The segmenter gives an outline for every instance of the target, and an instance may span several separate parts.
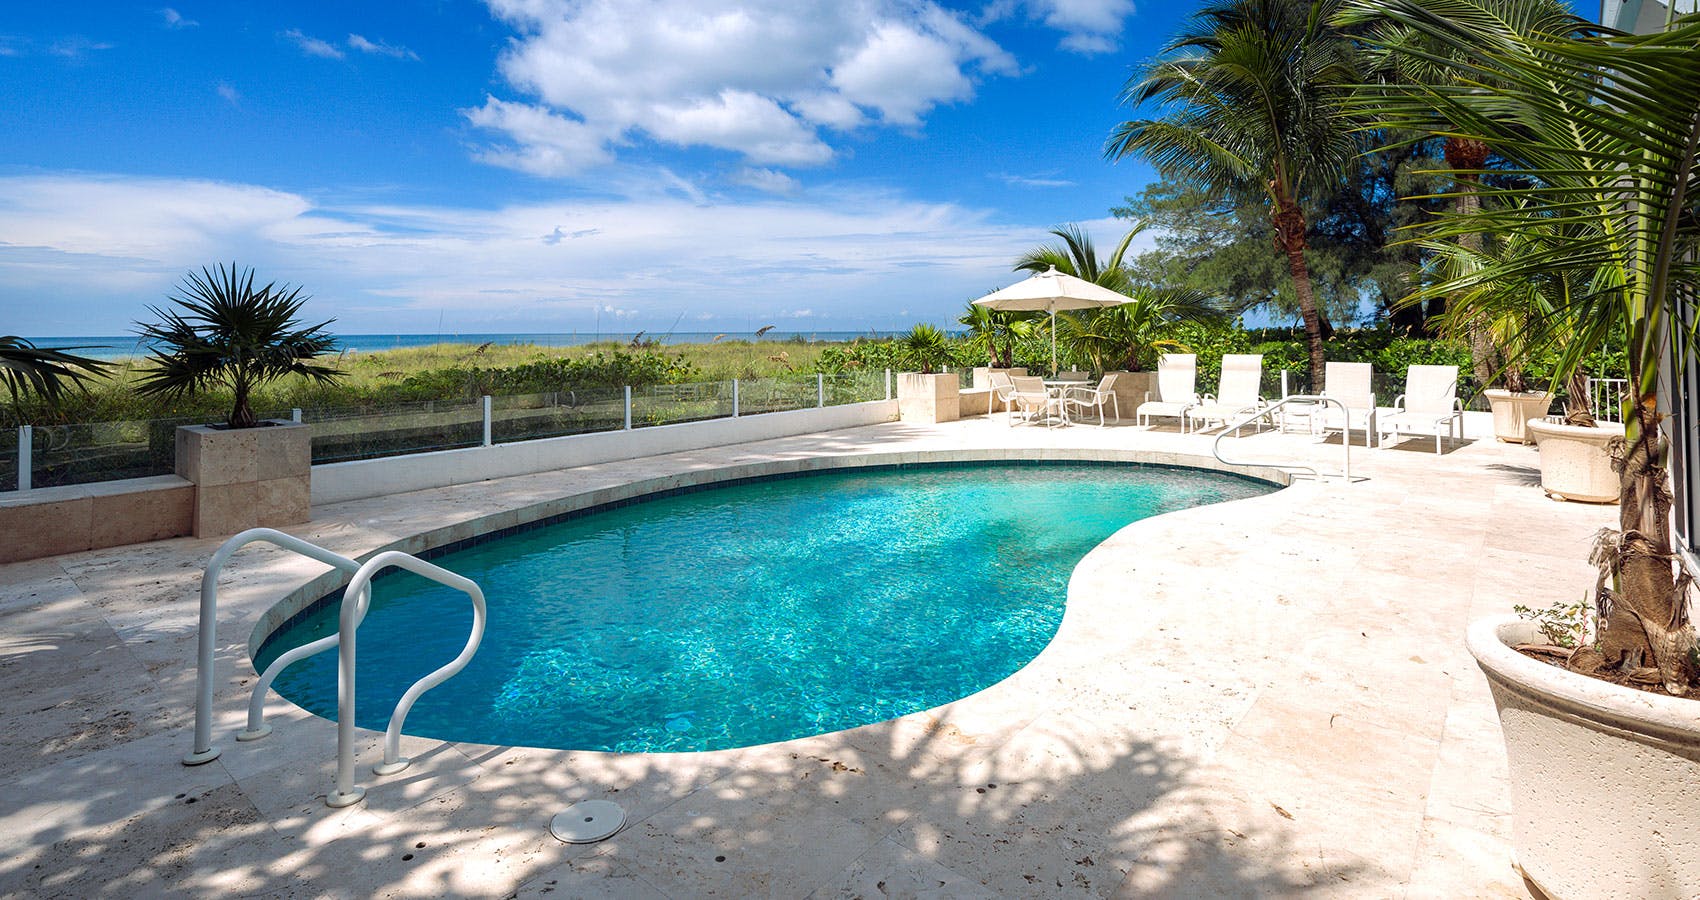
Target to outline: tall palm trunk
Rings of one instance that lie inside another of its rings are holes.
[[[1276,192],[1276,200],[1272,212],[1276,249],[1286,255],[1305,330],[1309,352],[1311,391],[1321,391],[1324,387],[1324,377],[1326,357],[1323,343],[1326,324],[1318,309],[1305,256],[1307,223],[1300,207],[1286,192],[1280,190],[1277,182],[1270,185]]]
[[[1485,166],[1489,150],[1487,144],[1482,141],[1452,136],[1444,144],[1444,155],[1449,167],[1456,173],[1454,179],[1457,193],[1454,199],[1454,213],[1460,216],[1469,216],[1479,212],[1481,208],[1479,176],[1475,173]],[[1477,326],[1469,330],[1468,339],[1471,354],[1472,372],[1478,385],[1484,387],[1490,383],[1500,362],[1496,348],[1485,328]],[[1479,232],[1459,236],[1459,244],[1467,250],[1478,254],[1484,246],[1483,237]]]

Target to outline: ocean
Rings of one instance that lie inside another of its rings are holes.
[[[612,341],[627,344],[637,337],[638,333],[607,333],[575,332],[571,333],[454,333],[430,334],[336,334],[339,346],[346,351],[368,352],[424,346],[440,343],[475,344],[528,344],[553,347]],[[52,336],[27,338],[40,348],[81,347],[73,353],[103,359],[146,356],[147,345],[135,335],[101,336]],[[783,331],[776,329],[759,336],[761,340],[779,341],[842,342],[858,338],[897,336],[901,331]],[[759,339],[753,332],[676,332],[665,334],[642,332],[643,340],[656,340],[664,345]]]

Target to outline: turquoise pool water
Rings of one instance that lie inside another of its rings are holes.
[[[735,484],[607,509],[448,552],[433,561],[479,582],[488,597],[488,629],[480,651],[466,669],[420,699],[405,724],[409,734],[456,741],[634,752],[710,750],[779,741],[886,720],[964,697],[1008,677],[1039,653],[1059,628],[1069,573],[1086,552],[1127,523],[1162,512],[1267,493],[1273,486],[1232,476],[1185,469],[1077,464],[985,465],[846,470]],[[466,596],[407,572],[376,578],[372,608],[359,633],[358,723],[379,731],[406,686],[459,653],[472,621]],[[319,715],[335,717],[335,651],[293,665],[275,682],[278,692]],[[258,654],[261,669],[284,650],[335,631],[336,606],[332,603],[273,635]]]

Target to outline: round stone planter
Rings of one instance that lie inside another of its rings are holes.
[[[1623,437],[1624,431],[1622,424],[1601,422],[1598,427],[1582,427],[1533,419],[1527,422],[1527,431],[1539,448],[1542,487],[1549,495],[1568,500],[1601,503],[1615,503],[1619,500],[1620,480],[1611,467],[1608,446],[1613,439]]]
[[[1523,656],[1510,648],[1519,643],[1545,643],[1536,625],[1513,615],[1478,620],[1468,628],[1468,647],[1488,680],[1501,720],[1508,761],[1516,864],[1526,878],[1555,900],[1630,897],[1691,897],[1700,889],[1700,760],[1700,701],[1651,694],[1585,677]]]
[[[1530,440],[1525,425],[1531,419],[1543,418],[1550,408],[1553,396],[1550,392],[1513,392],[1501,389],[1489,389],[1484,392],[1492,412],[1496,437],[1501,441],[1527,444]]]

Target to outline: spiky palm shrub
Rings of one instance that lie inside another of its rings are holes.
[[[1482,187],[1482,208],[1473,214],[1442,217],[1426,235],[1445,242],[1467,233],[1513,236],[1570,228],[1565,240],[1483,266],[1454,282],[1459,291],[1490,282],[1573,273],[1573,282],[1591,286],[1549,317],[1532,322],[1537,337],[1563,327],[1574,336],[1559,348],[1558,373],[1565,376],[1619,327],[1628,352],[1630,390],[1624,406],[1625,441],[1614,450],[1614,467],[1620,474],[1620,529],[1595,548],[1605,571],[1598,600],[1604,616],[1598,649],[1572,655],[1572,668],[1621,679],[1656,668],[1656,678],[1670,694],[1688,694],[1696,684],[1694,635],[1670,530],[1669,446],[1661,432],[1660,378],[1678,376],[1694,355],[1700,217],[1696,217],[1696,153],[1700,146],[1700,17],[1686,16],[1667,32],[1639,37],[1608,32],[1577,19],[1558,29],[1520,27],[1484,4],[1467,0],[1349,0],[1349,15],[1390,21],[1423,35],[1434,49],[1411,51],[1458,70],[1457,76],[1431,85],[1388,86],[1364,100],[1388,126],[1468,136],[1487,143],[1505,158],[1512,183]]]
[[[88,377],[105,373],[111,364],[101,360],[70,354],[68,350],[89,349],[84,347],[38,348],[28,340],[14,336],[0,336],[0,382],[4,382],[14,407],[19,406],[25,394],[34,393],[51,405],[56,404],[71,385],[82,386]]]
[[[151,343],[147,370],[137,384],[137,393],[178,398],[221,387],[230,389],[234,401],[226,423],[233,429],[259,426],[250,402],[254,388],[289,375],[300,375],[317,382],[332,383],[342,376],[336,368],[312,362],[319,356],[335,352],[335,339],[323,330],[332,320],[305,327],[294,318],[308,298],[299,287],[269,283],[256,289],[253,269],[239,269],[233,264],[186,275],[175,296],[167,297],[176,308],[148,307],[159,321],[140,324],[139,334]]]
[[[1304,205],[1314,197],[1330,193],[1343,182],[1359,150],[1354,122],[1343,106],[1356,76],[1351,45],[1326,19],[1336,0],[1231,0],[1206,4],[1154,62],[1129,81],[1121,96],[1128,106],[1154,105],[1156,116],[1125,121],[1114,129],[1105,150],[1110,159],[1141,156],[1166,175],[1189,181],[1217,194],[1267,197],[1277,252],[1286,256],[1307,339],[1312,384],[1324,384],[1324,328],[1306,255],[1308,223]]]
[[[932,374],[936,368],[949,365],[954,357],[948,336],[940,329],[928,323],[919,323],[898,340],[900,358],[907,365],[916,367],[922,374]]]
[[[1099,309],[1059,314],[1059,339],[1070,362],[1100,372],[1118,369],[1137,372],[1157,353],[1171,351],[1185,352],[1184,344],[1162,336],[1174,325],[1181,322],[1206,322],[1220,320],[1224,314],[1205,293],[1182,287],[1159,288],[1140,286],[1129,288],[1131,302]]]

